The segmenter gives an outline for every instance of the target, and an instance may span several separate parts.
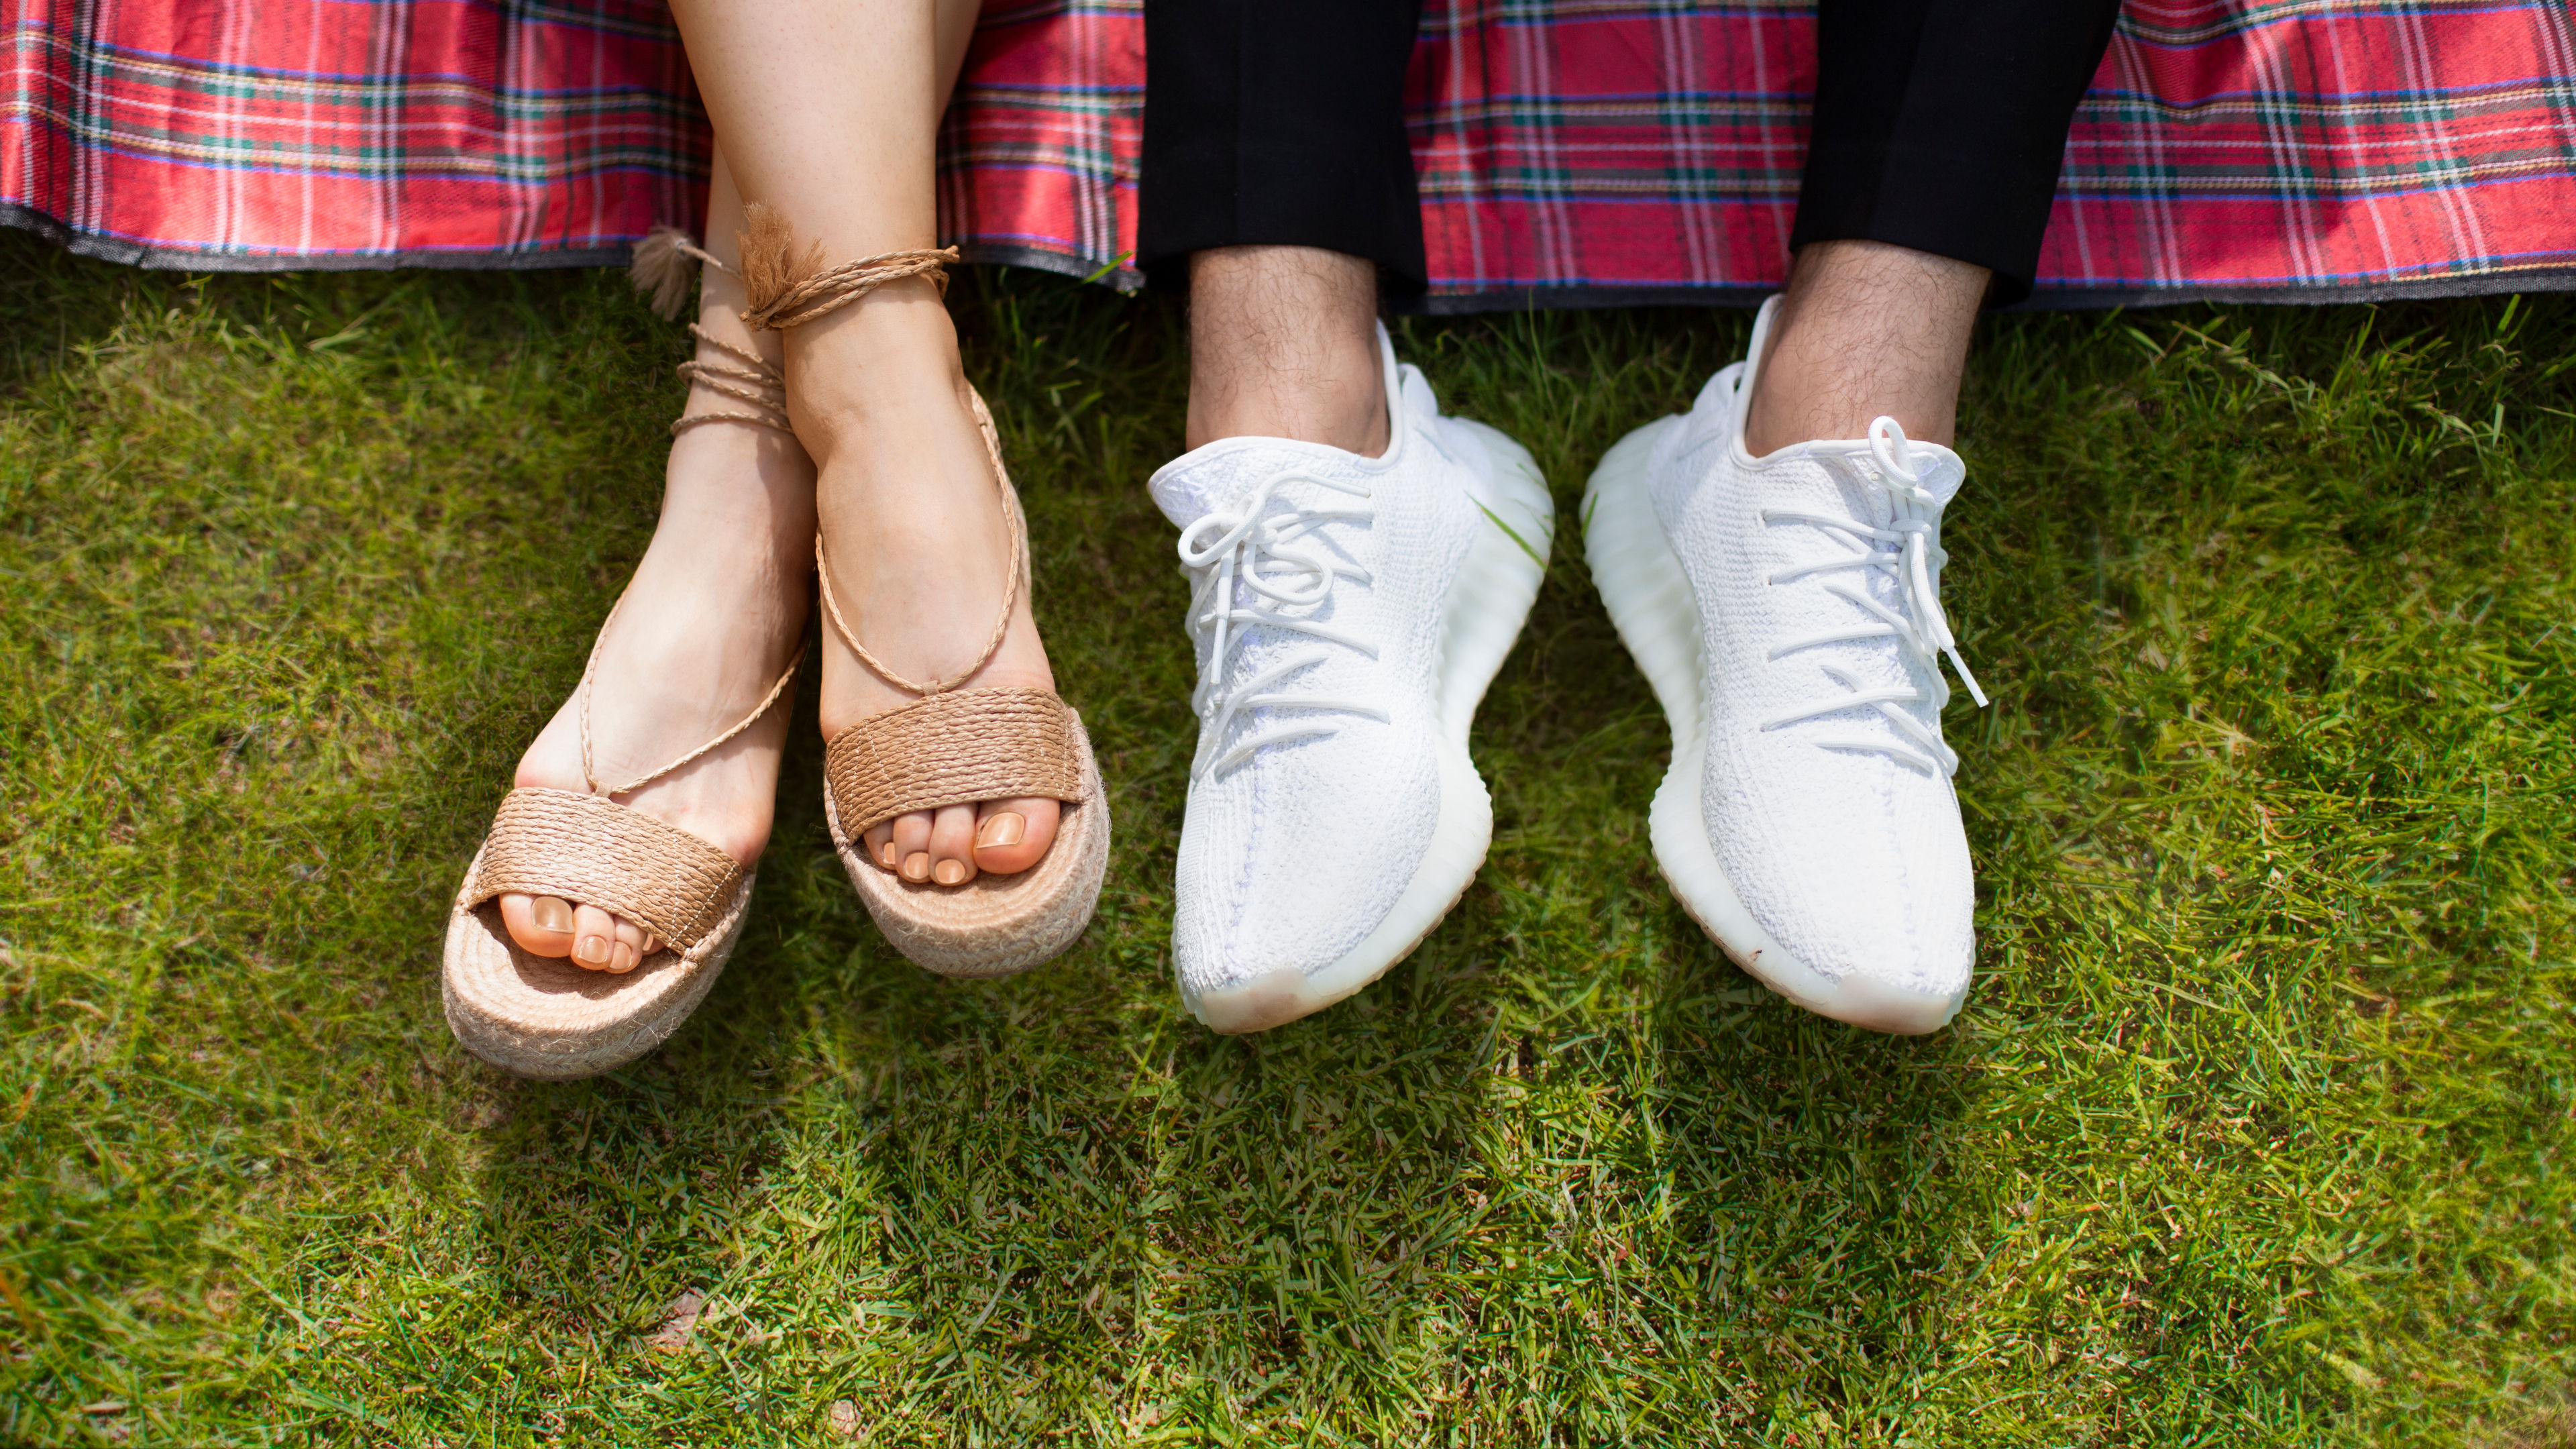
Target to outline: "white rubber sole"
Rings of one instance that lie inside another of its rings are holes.
[[[1470,494],[1488,515],[1450,597],[1444,623],[1439,688],[1441,809],[1429,846],[1405,891],[1375,929],[1341,958],[1311,973],[1282,969],[1218,993],[1196,994],[1183,982],[1182,998],[1197,1019],[1219,1033],[1238,1034],[1269,1029],[1320,1011],[1364,989],[1415,950],[1471,885],[1490,847],[1493,806],[1467,746],[1475,709],[1516,642],[1540,587],[1554,532],[1554,505],[1531,454],[1499,430],[1466,419],[1444,419],[1445,425],[1473,430],[1497,460],[1495,475],[1471,483]]]
[[[1966,991],[1939,997],[1860,978],[1828,979],[1787,950],[1751,916],[1722,869],[1708,835],[1701,804],[1703,682],[1699,609],[1690,582],[1653,509],[1647,486],[1647,463],[1662,433],[1687,421],[1674,415],[1633,431],[1611,449],[1588,482],[1582,507],[1586,556],[1596,585],[1620,637],[1655,691],[1672,731],[1672,760],[1650,807],[1650,841],[1660,872],[1685,910],[1734,963],[1781,995],[1820,1015],[1891,1034],[1923,1034],[1942,1027],[1957,1013]]]

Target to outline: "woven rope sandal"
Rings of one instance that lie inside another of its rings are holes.
[[[889,943],[923,968],[951,977],[986,978],[1016,974],[1058,955],[1078,940],[1094,913],[1109,857],[1110,823],[1105,791],[1080,717],[1049,689],[957,688],[999,650],[1021,591],[1030,587],[1025,519],[1001,457],[996,426],[980,395],[972,397],[974,413],[1005,512],[1012,548],[1004,597],[993,629],[973,662],[949,678],[914,682],[893,671],[863,645],[838,607],[820,538],[815,548],[820,595],[833,628],[872,673],[919,699],[857,722],[828,743],[825,808],[836,850],[856,890]],[[869,828],[908,812],[1008,798],[1053,798],[1065,804],[1054,840],[1038,863],[1012,875],[982,873],[958,887],[909,882],[867,857],[859,842]],[[753,306],[744,319],[752,326],[784,329],[826,315],[892,280],[925,275],[946,292],[945,263],[956,260],[954,249],[888,253],[823,271],[818,250],[796,259],[784,220],[758,203],[747,210],[743,266]]]
[[[601,789],[593,763],[589,707],[603,639],[624,599],[603,623],[577,690],[583,777],[590,792],[518,787],[507,794],[454,902],[445,947],[441,987],[446,1017],[459,1042],[480,1059],[523,1077],[565,1081],[612,1070],[658,1047],[703,1000],[738,941],[756,873],[703,839],[615,801],[735,739],[785,698],[798,666],[794,660],[757,707],[730,729],[649,774],[610,789]],[[624,975],[587,970],[566,959],[537,957],[519,948],[502,922],[497,897],[509,893],[551,895],[591,904],[640,925],[660,942],[654,952]],[[672,424],[673,434],[712,422],[739,422],[788,432],[783,379],[759,357],[702,333],[693,323],[691,331],[733,361],[720,364],[683,363],[680,374],[758,411],[696,413]],[[705,263],[723,266],[675,235],[655,239]]]

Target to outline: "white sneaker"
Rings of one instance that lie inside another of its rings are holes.
[[[1864,440],[1807,442],[1755,459],[1742,441],[1754,361],[1721,370],[1687,413],[1650,424],[1617,443],[1591,479],[1584,505],[1589,566],[1619,633],[1657,692],[1672,729],[1673,759],[1649,815],[1657,863],[1684,906],[1739,966],[1813,1012],[1887,1032],[1931,1032],[1953,1017],[1970,983],[1974,948],[1972,867],[1951,780],[1958,758],[1941,737],[1940,712],[1949,695],[1937,656],[1947,654],[1981,704],[1938,603],[1940,514],[1965,474],[1950,448],[1908,442],[1891,418],[1878,419]],[[1758,361],[1778,300],[1761,310],[1749,352]]]
[[[1399,366],[1382,327],[1378,335],[1390,410],[1390,444],[1379,459],[1273,437],[1221,439],[1167,464],[1149,482],[1154,500],[1181,530],[1180,553],[1193,587],[1189,621],[1197,651],[1199,733],[1177,863],[1174,957],[1181,994],[1198,1019],[1222,1033],[1257,1031],[1308,1015],[1361,989],[1414,949],[1470,884],[1490,844],[1492,806],[1467,752],[1472,713],[1516,638],[1540,583],[1553,526],[1553,506],[1530,454],[1493,427],[1443,416],[1419,369]]]

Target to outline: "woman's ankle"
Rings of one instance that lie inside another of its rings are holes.
[[[819,466],[829,466],[829,454],[836,444],[894,421],[920,422],[925,408],[970,410],[955,326],[935,285],[922,277],[893,283],[829,315],[787,332],[789,410],[799,435]]]

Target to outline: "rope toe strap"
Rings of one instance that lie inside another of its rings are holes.
[[[721,922],[745,871],[730,855],[692,834],[599,795],[520,787],[504,798],[485,845],[469,898],[477,906],[507,892],[557,896],[594,905],[639,924],[677,950],[690,950]]]
[[[834,738],[827,751],[826,775],[842,830],[851,837],[903,813],[987,800],[1028,797],[1074,802],[1083,797],[1082,774],[1068,707],[1051,690],[991,688],[942,692],[864,720]]]

